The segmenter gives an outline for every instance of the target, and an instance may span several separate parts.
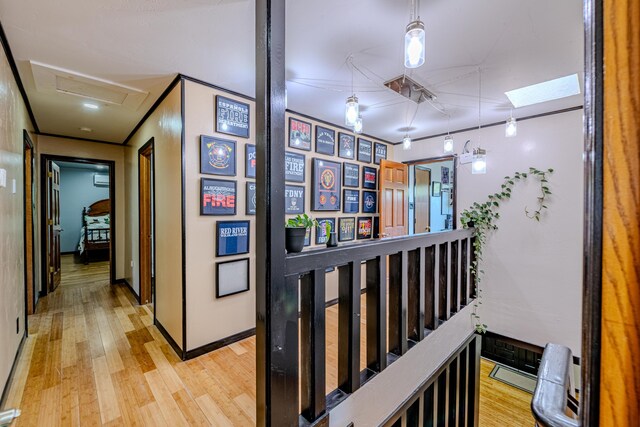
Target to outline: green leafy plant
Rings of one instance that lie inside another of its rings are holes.
[[[297,215],[296,217],[291,218],[286,222],[285,227],[292,227],[290,228],[301,227],[307,228],[318,226],[317,220],[313,219],[306,214],[301,215]]]
[[[474,202],[470,208],[463,211],[461,215],[461,223],[465,229],[474,227],[474,234],[473,245],[474,257],[471,264],[470,269],[474,281],[476,298],[472,315],[476,323],[475,328],[478,333],[486,333],[487,325],[481,322],[478,312],[479,305],[482,304],[482,290],[480,286],[484,272],[479,266],[483,260],[483,249],[486,243],[489,232],[499,229],[496,222],[500,217],[498,210],[502,204],[511,198],[514,186],[518,183],[524,182],[531,178],[537,179],[540,186],[540,194],[537,198],[536,210],[531,211],[525,207],[525,215],[529,218],[539,222],[543,211],[547,209],[546,202],[548,196],[552,194],[549,185],[548,176],[554,172],[552,168],[544,171],[531,167],[528,172],[515,172],[513,176],[506,176],[499,192],[488,195],[487,200],[482,203]]]

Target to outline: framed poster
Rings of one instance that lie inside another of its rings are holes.
[[[304,241],[304,245],[305,247],[310,246],[311,242],[311,228],[307,228],[305,235]]]
[[[373,229],[372,236],[374,239],[378,239],[379,238],[380,220],[379,222],[380,218],[379,216],[374,216],[373,219]]]
[[[305,183],[305,156],[301,154],[293,153],[289,152],[285,152],[285,181],[301,183]]]
[[[343,189],[343,213],[359,213],[359,206],[360,194],[359,190]]]
[[[377,189],[377,169],[373,167],[363,166],[363,177],[362,188],[369,189]]]
[[[339,157],[352,160],[355,159],[355,137],[352,135],[340,132],[338,139],[339,143],[338,150],[338,155]]]
[[[246,215],[256,215],[256,182],[246,182],[246,189],[245,212]]]
[[[447,186],[450,182],[449,173],[450,171],[448,167],[442,166],[441,169],[441,183],[443,184],[447,184]]]
[[[335,153],[335,131],[321,126],[316,125],[316,152],[321,154],[334,155]]]
[[[347,241],[351,241],[355,240],[355,217],[348,217],[346,218],[339,218],[338,235],[338,239],[340,242]]]
[[[371,163],[372,159],[372,142],[366,139],[358,138],[358,149],[357,160],[361,162]]]
[[[363,190],[362,199],[362,213],[377,213],[377,193],[374,191],[369,191]]]
[[[307,151],[311,151],[311,132],[312,124],[307,122],[290,117],[289,120],[289,147]]]
[[[256,178],[256,146],[253,144],[245,144],[245,178]]]
[[[384,144],[376,142],[374,145],[374,153],[375,151],[374,159],[374,163],[379,165],[381,160],[387,158],[387,146]]]
[[[432,192],[431,196],[434,197],[440,197],[441,195],[441,183],[436,181],[433,181],[432,184]]]
[[[236,182],[218,179],[201,178],[200,211],[200,215],[236,215],[236,198],[237,193]]]
[[[315,158],[313,160],[312,189],[312,205],[311,209],[317,211],[340,211],[341,173],[341,164],[339,163]]]
[[[285,185],[285,214],[300,214],[304,213],[305,199],[305,187],[303,186]]]
[[[355,164],[348,163],[344,162],[343,165],[343,186],[346,187],[355,187],[355,188],[359,187],[359,165]]]
[[[250,108],[249,104],[233,100],[217,94],[216,99],[216,132],[238,136],[244,138],[249,138],[250,112]]]
[[[442,194],[441,203],[441,215],[450,215],[452,212],[453,200],[451,196],[451,192],[450,189],[443,189],[441,193]]]
[[[219,138],[203,135],[201,135],[200,142],[200,173],[206,174],[232,176],[236,176],[236,142]]]
[[[357,240],[371,239],[372,233],[373,221],[372,217],[357,217]]]
[[[216,256],[219,257],[249,253],[250,229],[249,231],[250,223],[247,219],[242,221],[217,221],[216,226]]]
[[[316,235],[315,244],[326,244],[328,237],[326,230],[326,225],[328,222],[331,226],[331,231],[336,231],[335,224],[335,218],[317,218],[318,224],[316,228]]]
[[[216,298],[220,298],[248,291],[249,289],[250,267],[249,257],[241,259],[216,263]]]

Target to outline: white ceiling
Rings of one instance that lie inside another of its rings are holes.
[[[98,172],[109,173],[109,166],[105,164],[97,164],[78,162],[56,161],[54,162],[62,169],[77,169],[88,170]]]
[[[289,109],[338,124],[343,122],[344,101],[351,92],[351,70],[346,60],[351,54],[356,68],[353,85],[363,107],[364,132],[391,141],[400,141],[409,126],[411,136],[418,137],[478,125],[478,69],[482,75],[482,124],[505,120],[510,113],[505,91],[578,72],[582,84],[583,54],[582,0],[422,0],[421,15],[426,27],[427,56],[425,65],[409,74],[438,96],[437,103],[416,105],[383,87],[382,83],[403,73],[403,34],[409,19],[409,0],[289,0],[287,6],[287,85]],[[118,142],[122,142],[174,77],[179,72],[253,97],[254,93],[254,2],[249,0],[71,0],[46,1],[28,0],[0,0],[0,16],[41,132]],[[29,60],[109,81],[150,93],[137,110],[106,104],[97,112],[82,108],[82,97],[37,91]],[[515,110],[516,118],[581,105],[582,95]],[[80,127],[92,128],[91,133],[80,131]]]

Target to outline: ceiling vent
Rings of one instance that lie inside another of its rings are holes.
[[[108,104],[121,106],[134,111],[138,109],[150,93],[109,81],[33,61],[30,62],[36,87],[39,92],[48,93],[59,93],[76,96]]]
[[[418,104],[428,100],[432,101],[437,99],[436,95],[431,92],[421,85],[405,75],[402,75],[384,83],[384,85],[393,91]]]

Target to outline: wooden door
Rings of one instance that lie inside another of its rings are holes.
[[[60,170],[58,165],[51,161],[48,161],[47,168],[47,216],[46,221],[47,233],[47,246],[48,292],[55,290],[60,283],[61,277],[60,246],[60,233],[61,229],[60,220]]]
[[[379,173],[380,189],[380,201],[381,205],[380,214],[380,237],[391,237],[407,235],[408,231],[407,223],[408,217],[408,167],[406,164],[394,162],[387,160],[382,160]]]
[[[33,242],[34,231],[33,222],[34,215],[33,212],[34,205],[33,200],[33,149],[25,136],[24,147],[24,193],[25,235],[25,277],[27,310],[27,315],[34,314],[35,289],[34,288],[34,274],[33,265],[34,261],[33,252],[34,247]]]
[[[152,162],[153,148],[152,144],[146,144],[139,152],[139,248],[140,246],[139,261],[140,301],[143,305],[151,302],[152,296],[152,221],[151,217],[152,213],[152,176]]]
[[[430,193],[431,181],[431,171],[427,169],[423,169],[416,166],[415,171],[414,202],[414,233],[418,234],[428,232],[430,231],[430,219],[431,197]]]

